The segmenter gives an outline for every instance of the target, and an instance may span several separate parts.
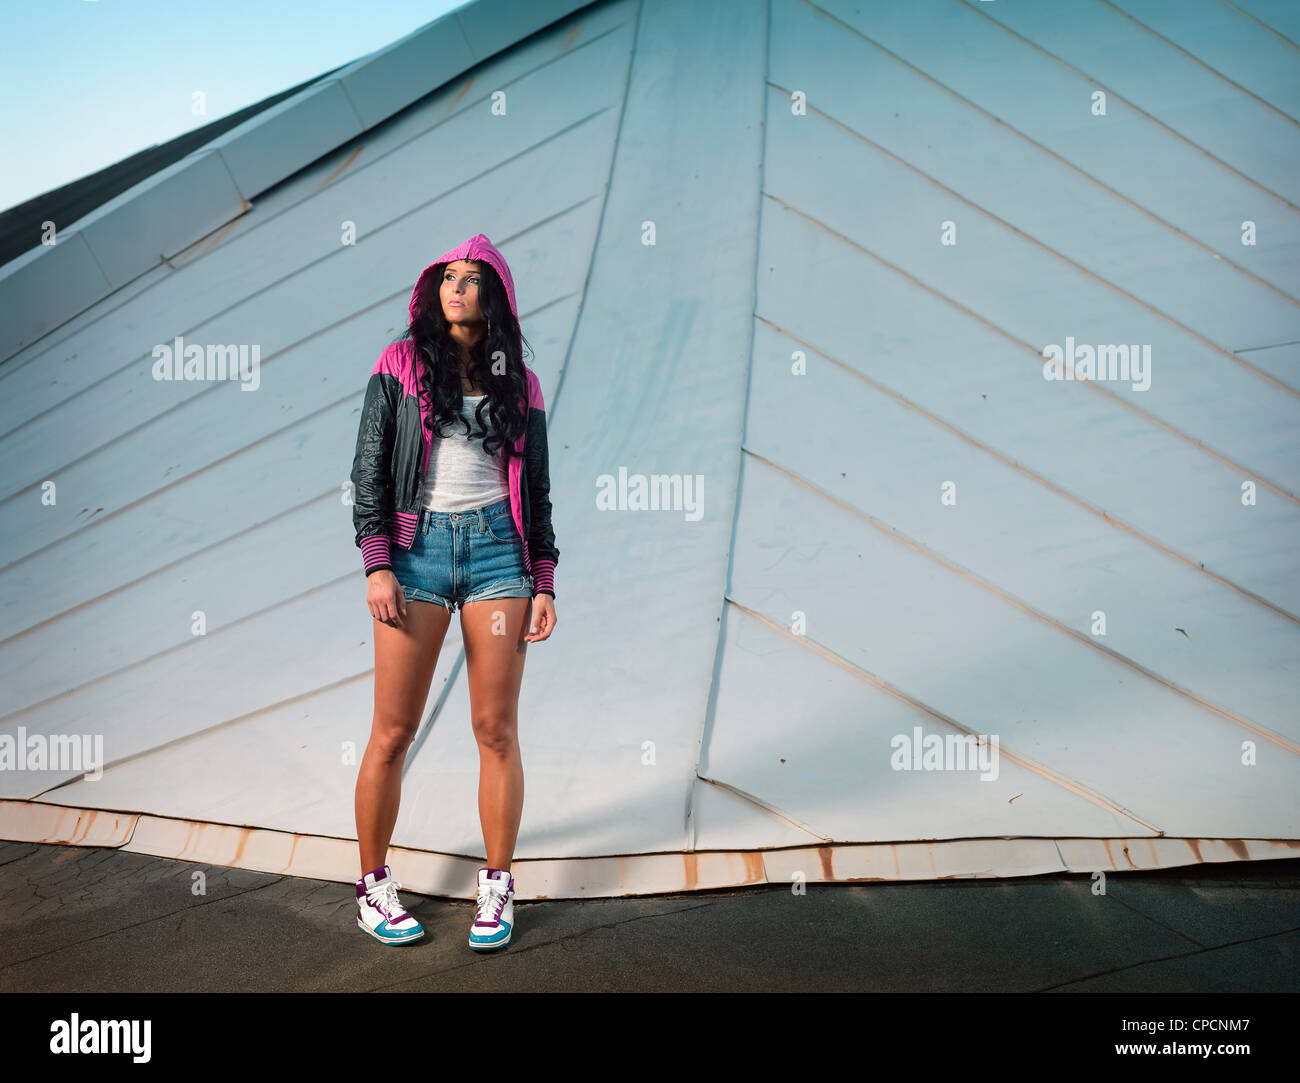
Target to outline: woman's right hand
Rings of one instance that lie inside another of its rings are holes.
[[[401,628],[406,614],[406,605],[402,589],[393,572],[387,568],[369,574],[367,582],[367,605],[374,619],[392,627]]]

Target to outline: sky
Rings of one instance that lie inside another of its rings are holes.
[[[390,43],[464,4],[462,0],[245,0],[0,0],[0,210],[100,169],[152,145],[162,143]],[[203,94],[205,115],[194,115],[196,91]]]

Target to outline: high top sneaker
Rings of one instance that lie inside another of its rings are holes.
[[[360,928],[384,944],[402,944],[420,939],[424,934],[423,928],[403,907],[396,892],[401,883],[392,878],[390,867],[386,865],[364,875],[356,884],[358,911],[357,923]]]
[[[476,911],[469,937],[469,946],[476,950],[492,950],[505,946],[510,941],[514,919],[513,911],[514,879],[508,870],[483,867],[478,870],[478,891]]]

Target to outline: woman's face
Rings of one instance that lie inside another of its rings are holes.
[[[444,316],[448,323],[466,325],[485,319],[479,304],[479,287],[481,278],[476,261],[461,260],[449,263],[445,269],[440,289],[440,297]]]

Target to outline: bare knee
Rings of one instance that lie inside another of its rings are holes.
[[[402,757],[411,745],[418,727],[418,720],[411,722],[401,719],[388,719],[377,716],[372,724],[371,747],[379,756],[382,762],[391,763]]]
[[[504,756],[510,753],[515,746],[517,737],[515,719],[510,714],[503,712],[487,712],[476,715],[472,721],[473,731],[477,742],[482,749],[497,756]]]

